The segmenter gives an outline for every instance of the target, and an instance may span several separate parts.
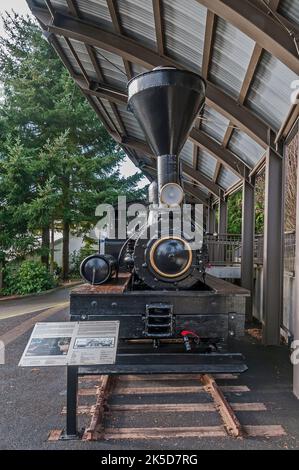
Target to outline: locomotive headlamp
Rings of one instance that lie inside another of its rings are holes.
[[[176,183],[167,183],[161,188],[160,195],[160,199],[161,203],[165,204],[171,207],[175,206],[180,205],[183,200],[184,196],[184,192],[181,186]]]
[[[188,271],[192,263],[192,251],[188,242],[182,238],[174,236],[170,237],[163,237],[155,241],[150,250],[150,265],[160,276],[169,279],[180,277]]]
[[[99,285],[104,283],[110,279],[116,272],[116,261],[114,257],[110,255],[93,254],[89,256],[82,261],[80,268],[80,273],[82,278],[88,282],[93,285]]]

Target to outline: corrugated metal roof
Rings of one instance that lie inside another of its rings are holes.
[[[186,2],[179,0],[163,0],[162,4],[164,21],[166,51],[169,56],[179,61],[183,64],[189,67],[195,71],[200,72],[202,63],[203,50],[207,9],[201,5],[195,0],[190,0]]]
[[[238,98],[253,50],[255,44],[253,40],[226,21],[218,17],[215,34],[215,38],[212,55],[209,76],[215,84],[220,85],[226,92],[234,97]]]
[[[96,80],[96,73],[91,62],[89,58],[84,44],[74,40],[70,40],[71,44],[76,52],[90,78]],[[57,40],[59,43],[70,63],[73,69],[78,75],[83,75],[74,56],[65,39],[62,37],[57,36]]]
[[[106,122],[108,126],[114,133],[118,131],[120,134],[120,130],[110,106],[110,103],[108,107],[107,104],[107,100],[101,99],[98,98],[91,95],[88,96],[89,100],[93,101],[95,108],[97,108],[101,113],[105,119]]]
[[[109,101],[105,99],[101,99],[100,101],[108,114],[116,129],[121,135],[122,133],[122,132],[117,120],[113,111],[111,105]]]
[[[76,0],[76,5],[78,8],[80,14],[80,18],[84,20],[89,20],[98,25],[109,31],[113,31],[114,29],[109,11],[106,0]],[[51,4],[55,10],[61,12],[71,14],[67,4],[67,0],[51,0]],[[46,4],[45,0],[35,0],[35,4],[45,8]]]
[[[67,2],[66,0],[52,0],[51,3],[53,7],[59,11],[68,11],[68,7]],[[46,1],[44,0],[35,0],[35,2],[36,6],[46,8]]]
[[[202,185],[198,182],[196,181],[192,178],[185,174],[183,176],[183,182],[190,183],[194,188],[194,189],[198,188],[201,191],[208,197],[209,197],[209,191]]]
[[[148,72],[148,69],[145,68],[138,64],[134,64],[132,63],[131,65],[133,76],[137,75],[141,73]]]
[[[118,0],[117,5],[123,31],[128,36],[138,40],[142,44],[149,46],[155,49],[156,45],[156,39],[154,19],[152,6],[152,2],[147,0]]]
[[[90,58],[87,51],[85,44],[79,41],[72,39],[69,40],[82,64],[89,77],[94,80],[97,80],[97,76],[94,68]],[[82,73],[80,69],[79,68],[81,76],[83,74]],[[68,54],[72,54],[71,50]]]
[[[206,187],[201,184],[197,182],[195,183],[196,187],[197,187],[204,193],[208,196],[207,197],[209,196],[209,192]],[[194,183],[194,180],[193,181]]]
[[[112,31],[114,29],[109,11],[106,0],[77,0],[75,2],[79,9],[81,18],[92,21],[100,25],[105,29]]]
[[[278,11],[280,13],[288,19],[298,24],[299,24],[299,0],[281,0],[279,4]]]
[[[94,48],[100,68],[102,72],[105,82],[115,88],[124,91],[127,85],[127,78],[122,58],[115,54],[98,48]],[[73,47],[90,79],[98,82],[98,77],[88,54],[85,44],[79,41],[70,38],[70,42]],[[59,42],[71,64],[74,70],[79,75],[83,75],[65,39],[57,36]]]
[[[263,54],[250,89],[246,103],[250,108],[266,122],[270,124],[274,129],[278,130],[285,118],[290,108],[291,104],[290,98],[292,91],[291,84],[294,80],[298,80],[298,76],[287,67],[283,63],[267,52],[265,51]]]
[[[264,154],[265,150],[246,134],[240,130],[234,129],[233,133],[229,143],[228,148],[236,154],[240,158],[246,162],[246,163],[252,167],[254,167],[256,164]]]
[[[136,119],[132,113],[128,111],[126,107],[124,106],[118,105],[118,110],[129,136],[141,140],[145,141],[145,136]]]
[[[198,170],[202,172],[203,174],[211,179],[213,178],[215,171],[217,160],[210,155],[207,151],[203,149],[199,149],[198,159],[198,163],[197,166]]]
[[[239,179],[235,174],[228,169],[222,166],[217,181],[219,185],[225,189],[227,189],[238,181]]]
[[[207,9],[196,0],[161,0],[166,53],[181,64],[197,72],[201,71]],[[275,129],[279,128],[290,108],[291,82],[298,79],[297,75],[269,53],[264,52],[249,91],[248,97],[245,104]],[[234,98],[238,97],[254,46],[254,42],[239,30],[221,18],[217,18],[211,62],[209,73],[209,79],[218,85]],[[152,5],[152,0],[117,0],[116,4],[124,34],[139,43],[156,50],[156,38]],[[127,81],[123,60],[120,56],[101,49],[96,49],[98,59],[106,84],[125,92]],[[114,30],[106,0],[75,0],[82,18],[109,30]],[[253,166],[263,154],[263,149],[242,131],[234,130],[228,148],[248,164]],[[206,105],[201,126],[202,130],[221,144],[229,123],[228,119]],[[127,111],[125,106],[120,106],[119,111],[129,136],[144,140],[144,135],[133,115]],[[84,44],[71,39],[71,43],[91,80],[97,80],[97,76]],[[299,0],[281,0],[278,8],[279,12],[290,20],[299,23]],[[202,173],[211,178],[215,172],[216,160],[204,150],[199,151],[198,168]],[[235,183],[238,179],[231,171],[223,167],[219,176],[219,184],[226,188]],[[83,75],[64,39],[57,37],[76,73]],[[182,158],[191,165],[193,157],[193,145],[188,140],[182,152]],[[59,11],[69,11],[66,0],[51,0],[52,6]],[[102,100],[116,128],[120,131],[119,126],[108,101]],[[145,68],[132,63],[132,75],[144,72]],[[45,0],[35,0],[36,5],[47,8]]]
[[[95,48],[96,53],[105,81],[112,86],[122,91],[126,90],[127,80],[125,69],[122,58],[114,53],[103,50],[99,48]]]
[[[209,135],[219,142],[222,142],[226,131],[229,124],[229,120],[219,113],[206,105],[204,111],[201,121],[201,128]]]
[[[180,154],[180,158],[185,162],[192,166],[193,162],[193,144],[189,141],[187,140]]]

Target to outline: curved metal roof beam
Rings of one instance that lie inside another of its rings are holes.
[[[247,0],[196,0],[217,15],[233,25],[278,59],[297,74],[299,75],[299,59],[296,47],[294,42],[294,38],[272,17],[256,5]]]
[[[182,168],[182,172],[186,174],[189,177],[203,185],[206,189],[208,189],[210,193],[217,197],[223,198],[224,192],[224,191],[221,187],[205,176],[198,170],[192,167],[186,163],[183,163]]]
[[[114,53],[128,60],[139,64],[148,69],[161,65],[172,65],[180,68],[182,65],[168,57],[159,55],[158,53],[143,46],[136,41],[120,34],[111,33],[84,21],[56,12],[53,19],[47,11],[41,8],[31,7],[33,13],[45,26],[48,31],[58,35],[75,39],[91,46],[99,47],[103,49]],[[258,143],[264,148],[267,148],[267,139],[269,126],[245,106],[239,104],[232,98],[208,80],[207,85],[206,100],[209,105],[231,120]]]
[[[184,187],[185,191],[191,195],[195,198],[201,203],[207,207],[209,207],[209,199],[207,195],[199,188],[197,186],[193,186],[192,183],[184,182]]]

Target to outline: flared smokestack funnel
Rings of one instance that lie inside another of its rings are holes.
[[[163,67],[135,76],[128,84],[128,102],[129,108],[134,114],[140,125],[153,152],[156,156],[169,155],[174,155],[178,156],[187,139],[191,127],[204,102],[205,96],[205,82],[200,76],[194,73],[167,67]]]

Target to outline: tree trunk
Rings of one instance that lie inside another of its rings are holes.
[[[69,273],[69,234],[70,226],[68,222],[64,221],[63,226],[63,243],[62,264],[62,276],[63,280],[67,280]]]
[[[51,231],[50,251],[50,271],[52,275],[54,272],[54,265],[55,247],[55,243],[54,237],[55,229],[54,222],[52,222]]]
[[[49,227],[43,227],[42,230],[42,244],[41,246],[42,250],[41,261],[48,269],[49,265],[49,259],[50,239],[50,234]]]

